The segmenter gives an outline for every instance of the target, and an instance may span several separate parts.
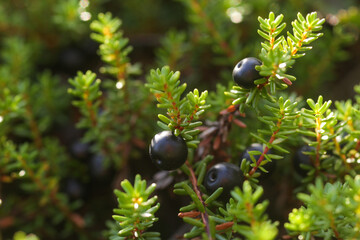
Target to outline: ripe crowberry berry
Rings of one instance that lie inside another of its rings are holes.
[[[150,157],[155,165],[160,169],[165,170],[174,170],[182,166],[185,162],[187,158],[188,152],[187,144],[184,139],[180,136],[176,136],[170,131],[162,131],[154,136],[152,140],[150,145],[149,150]]]
[[[250,163],[254,163],[253,162],[250,156],[249,151],[256,151],[263,152],[263,145],[258,143],[254,143],[245,149],[245,150],[242,155],[241,160],[244,159]],[[262,174],[261,177],[269,176],[275,171],[276,167],[276,161],[272,161],[265,164],[264,167],[268,172],[267,174]],[[260,157],[262,155],[253,155],[253,156],[257,162]],[[267,153],[267,154],[271,154],[271,148]],[[265,158],[264,159],[265,161]]]
[[[242,60],[235,65],[232,75],[234,80],[236,84],[244,88],[250,88],[255,87],[254,80],[260,79],[261,77],[259,73],[255,68],[255,66],[260,65],[263,63],[258,59],[253,57],[249,57]]]
[[[211,195],[215,191],[220,187],[223,187],[223,191],[218,199],[227,202],[231,196],[230,194],[231,190],[233,190],[235,186],[241,186],[242,182],[242,175],[239,167],[231,163],[224,162],[215,165],[208,170],[205,177],[204,186]]]
[[[71,178],[70,178],[66,180],[66,190],[65,190],[69,197],[72,198],[76,199],[80,198],[84,196],[84,187],[82,183],[75,179]]]
[[[306,165],[311,166],[312,164],[310,155],[306,154],[303,153],[308,152],[313,152],[315,149],[316,148],[306,145],[303,146],[297,149],[294,155],[294,160],[293,162],[295,171],[300,175],[302,176],[306,176],[308,171],[305,169],[300,166],[302,165]]]

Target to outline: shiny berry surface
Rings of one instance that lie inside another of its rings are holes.
[[[182,166],[185,162],[187,158],[188,153],[188,149],[185,140],[180,136],[176,136],[170,131],[164,131],[155,135],[151,141],[150,145],[149,150],[150,157],[155,165],[160,169],[165,170],[174,170]]]
[[[314,152],[315,148],[307,145],[305,145],[297,149],[296,153],[295,151],[293,162],[295,171],[302,176],[306,176],[307,174],[307,170],[301,167],[301,165],[307,165],[311,166],[312,164],[311,160],[311,156],[307,154],[304,153],[309,152]]]
[[[250,157],[249,151],[256,151],[263,152],[263,145],[258,143],[253,143],[248,147],[246,148],[241,157],[241,160],[244,159],[250,163],[254,163],[253,162]],[[267,173],[263,173],[261,174],[261,178],[263,178],[270,175],[275,171],[276,167],[276,160],[269,162],[261,166],[264,168],[269,172]],[[253,155],[257,162],[261,155]],[[267,153],[267,154],[271,154],[271,148]],[[265,158],[264,159],[265,161]]]
[[[204,185],[210,195],[220,187],[223,187],[223,191],[218,199],[227,202],[231,196],[230,192],[237,186],[241,187],[242,181],[242,174],[238,166],[231,163],[223,162],[225,163],[220,163],[215,165],[209,169],[205,176]]]
[[[259,73],[255,68],[255,66],[260,65],[263,63],[258,59],[253,57],[249,57],[242,60],[235,65],[232,75],[234,80],[236,84],[244,88],[251,88],[255,87],[254,80],[260,79],[261,77]]]

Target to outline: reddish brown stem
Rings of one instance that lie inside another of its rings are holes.
[[[256,163],[256,166],[253,167],[249,173],[250,176],[252,176],[256,171],[259,167],[261,163],[264,159],[265,158],[265,154],[269,151],[269,148],[266,146],[263,152],[259,158]],[[276,138],[276,134],[277,134],[279,130],[276,130],[272,135],[269,141],[270,145]]]
[[[187,122],[190,124],[193,119],[194,118],[196,113],[198,112],[199,106],[197,105],[195,105],[195,108],[193,112],[191,113]]]
[[[247,211],[250,216],[251,220],[250,221],[251,226],[253,226],[256,222],[253,212],[253,205],[251,203],[247,202],[246,204],[245,202],[245,206]]]
[[[291,53],[292,56],[296,54],[303,44],[304,41],[308,38],[308,34],[312,29],[311,27],[307,27],[309,28],[302,34],[302,38],[294,45],[294,48]]]
[[[264,160],[265,156],[265,155],[269,150],[268,146],[266,146],[263,152],[257,161],[256,166],[253,167],[249,173],[250,176],[252,176],[256,171],[259,167],[262,161]],[[279,132],[282,122],[283,118],[284,120],[284,115],[282,115],[282,116],[278,121],[276,127],[277,125],[277,130],[276,130],[273,132],[271,137],[269,141],[269,144],[272,144],[276,138],[276,134]]]
[[[340,235],[336,228],[334,221],[334,217],[333,217],[332,213],[329,213],[331,222],[330,224],[331,228],[332,229],[337,240],[342,240],[342,238],[340,238]]]
[[[194,190],[197,196],[204,208],[204,210],[206,206],[202,198],[201,193],[197,186],[197,180],[194,172],[191,165],[187,162],[186,161],[186,165],[187,165],[190,172],[190,180],[193,186],[193,190]],[[208,218],[209,218],[207,213],[205,209],[205,213],[201,213],[201,218],[205,226],[208,237],[209,235],[209,240],[213,240],[212,236],[211,238],[209,222]]]
[[[85,102],[87,109],[87,110],[89,114],[92,127],[96,127],[97,126],[97,122],[96,113],[94,111],[93,107],[93,103],[88,99],[89,95],[89,90],[85,90],[84,95],[83,93],[83,98]]]
[[[182,128],[180,125],[182,121],[180,111],[175,100],[174,99],[170,91],[168,91],[168,86],[166,82],[163,87],[164,88],[164,92],[163,96],[166,96],[167,99],[170,100],[172,107],[173,111],[174,109],[174,114],[168,113],[171,118],[176,124],[175,128],[181,130],[179,131],[183,130],[183,126]],[[160,98],[156,99],[160,102]]]

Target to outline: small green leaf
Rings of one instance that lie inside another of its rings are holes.
[[[262,18],[259,16],[258,19],[259,22],[267,28],[269,29],[270,27],[271,26],[267,23],[269,22],[267,22]]]
[[[311,99],[307,99],[307,101],[306,101],[310,107],[313,111],[316,111],[315,102]]]
[[[188,223],[195,226],[202,228],[206,227],[205,226],[204,223],[203,223],[199,220],[192,218],[188,217],[184,217],[183,220]]]
[[[126,179],[125,180],[121,182],[121,185],[124,190],[127,194],[132,195],[134,191],[134,189],[130,182]]]
[[[282,15],[284,14],[281,14],[277,16],[273,22],[274,27],[275,26],[278,26],[282,21],[284,16]],[[284,22],[283,24],[285,24]]]
[[[215,193],[214,191],[205,201],[205,204],[209,204],[215,200],[220,196],[223,191],[223,189],[224,188],[220,187],[216,190],[215,189]]]
[[[178,195],[187,195],[187,192],[183,189],[174,189],[173,192]]]
[[[202,183],[206,173],[206,166],[207,166],[205,162],[204,162],[200,164],[199,169],[200,169],[199,172],[197,179],[197,184],[199,187]]]
[[[190,204],[186,206],[180,208],[179,211],[182,212],[186,212],[191,211],[195,209],[196,209],[196,205],[193,203],[191,204]]]
[[[286,154],[290,153],[290,152],[282,147],[278,146],[280,145],[273,144],[272,147],[280,152],[286,153]]]
[[[124,236],[130,233],[134,228],[133,226],[129,226],[127,227],[126,227],[120,230],[118,233],[120,236]]]
[[[270,40],[270,36],[262,31],[261,30],[257,30],[258,34],[265,39],[269,41]]]
[[[191,239],[196,237],[200,235],[204,230],[205,229],[201,228],[195,226],[190,232],[184,234],[184,237],[187,238]]]
[[[164,130],[170,130],[169,126],[160,121],[157,121],[157,125]]]
[[[158,118],[166,124],[168,124],[172,121],[170,119],[165,116],[161,114],[158,114]]]

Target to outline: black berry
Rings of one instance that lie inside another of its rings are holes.
[[[261,77],[259,73],[255,68],[255,66],[260,65],[263,63],[258,59],[253,57],[249,57],[242,60],[235,65],[232,75],[234,80],[236,84],[244,88],[250,88],[255,87],[254,80],[260,79]]]
[[[223,187],[223,191],[219,198],[221,200],[227,202],[231,196],[230,194],[231,190],[233,190],[235,186],[241,186],[242,182],[242,175],[239,167],[231,163],[223,162],[225,163],[220,163],[215,165],[209,169],[205,176],[204,185],[208,192],[211,194],[215,191],[220,187]]]
[[[301,165],[307,165],[311,166],[312,164],[311,160],[311,156],[307,154],[304,153],[307,152],[314,152],[314,147],[311,147],[307,145],[305,145],[297,149],[294,155],[294,161],[293,159],[294,168],[297,173],[302,176],[306,176],[307,174],[307,170],[301,167]]]
[[[77,141],[71,145],[71,151],[76,158],[83,159],[87,159],[88,156],[90,152],[89,149],[90,149],[90,145],[88,143],[84,143],[80,141]]]
[[[80,198],[83,196],[84,192],[84,187],[78,180],[71,178],[69,179],[67,179],[66,186],[66,191],[67,193],[70,197],[75,199]]]
[[[106,175],[107,171],[106,163],[105,162],[105,158],[103,154],[97,154],[93,156],[92,157],[90,160],[90,171],[93,176],[98,177],[103,177]]]
[[[160,169],[165,170],[174,170],[182,166],[185,162],[187,158],[188,152],[187,144],[181,136],[176,136],[170,131],[164,131],[155,135],[151,141],[150,145],[149,150],[150,157],[155,165]]]
[[[263,145],[258,143],[254,143],[250,145],[250,146],[246,148],[242,155],[241,160],[246,159],[249,163],[253,163],[253,162],[250,156],[249,151],[256,151],[263,152]],[[261,178],[264,178],[265,176],[269,176],[275,171],[276,167],[276,161],[272,161],[267,163],[265,163],[267,164],[262,166],[269,172],[265,174],[261,174]],[[260,154],[258,155],[253,155],[256,161],[258,161],[261,155]],[[271,154],[271,148],[267,153],[267,154]],[[264,157],[263,162],[265,159]]]

